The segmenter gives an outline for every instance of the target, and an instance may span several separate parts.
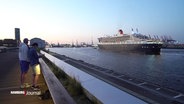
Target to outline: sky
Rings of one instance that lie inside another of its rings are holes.
[[[96,43],[98,43],[97,38],[107,35],[112,35],[117,34],[118,30],[121,29],[127,34],[131,34],[131,28],[135,29],[138,28],[139,32],[146,35],[170,36],[174,39],[184,43],[184,0],[0,0],[0,39],[10,38],[14,39],[15,35],[14,28],[20,28],[21,41],[25,38],[29,38],[30,39],[36,37],[43,39],[50,43],[71,43],[76,41],[81,42],[91,43],[92,39]]]

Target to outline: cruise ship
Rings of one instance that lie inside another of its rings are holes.
[[[135,53],[152,54],[158,55],[160,54],[160,50],[162,46],[162,42],[158,39],[153,39],[149,36],[143,35],[138,33],[138,31],[137,29],[137,33],[133,33],[129,35],[128,34],[124,34],[122,30],[120,28],[119,33],[113,36],[109,36],[103,37],[98,38],[99,41],[98,46],[100,49],[109,50],[117,52],[131,52]],[[133,29],[132,30],[133,32]]]

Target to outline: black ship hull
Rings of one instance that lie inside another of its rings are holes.
[[[101,49],[113,51],[118,52],[131,52],[136,53],[151,54],[158,55],[160,54],[160,50],[162,46],[162,44],[98,44],[98,47]]]

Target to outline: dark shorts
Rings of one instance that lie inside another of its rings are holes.
[[[27,73],[27,72],[29,68],[29,62],[25,61],[20,61],[21,74],[22,73]]]

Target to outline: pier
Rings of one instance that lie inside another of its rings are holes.
[[[130,94],[115,87],[108,83],[104,82],[104,81],[93,76],[88,73],[85,72],[69,64],[68,64],[61,60],[43,51],[40,53],[45,54],[45,58],[46,56],[50,61],[54,62],[56,66],[57,66],[71,77],[77,79],[81,84],[83,88],[87,95],[93,97],[92,99],[97,99],[100,104],[122,104],[120,103],[127,104],[147,104],[147,102],[143,101],[143,100],[136,97]]]
[[[75,71],[76,70],[80,70],[101,80],[109,84],[114,86],[119,89],[120,89],[125,92],[136,97],[145,101],[152,104],[162,103],[167,104],[180,104],[184,103],[184,96],[182,93],[166,88],[160,87],[162,86],[157,85],[130,77],[126,75],[115,72],[112,70],[107,69],[97,66],[87,63],[81,60],[76,60],[66,56],[57,54],[52,52],[49,52],[49,54],[45,53],[47,58],[49,59],[62,69],[72,76],[73,77],[81,78],[81,77],[80,73],[79,76]],[[72,68],[71,66],[69,69],[66,67],[71,65],[75,67],[75,70]],[[82,79],[81,79],[83,84],[83,80],[86,79],[86,78]],[[70,65],[65,65],[67,63]],[[106,94],[108,93],[103,92]],[[73,71],[68,71],[71,70]]]
[[[184,95],[181,93],[167,89],[145,82],[140,81],[129,77],[125,75],[114,72],[111,70],[104,69],[84,62],[81,60],[76,60],[65,56],[52,53],[46,53],[42,51],[42,52],[47,58],[53,62],[64,71],[71,77],[75,77],[81,84],[83,88],[88,94],[88,96],[94,97],[100,102],[106,104],[122,103],[127,104],[131,103],[132,104],[143,104],[148,103],[155,104],[159,103],[176,104],[180,104],[184,103]],[[41,92],[36,92],[31,95],[32,92],[35,92],[30,88],[20,89],[20,69],[18,57],[18,49],[8,49],[7,52],[0,53],[0,59],[1,57],[0,64],[1,71],[0,80],[0,98],[1,104],[14,103],[19,104],[24,103],[33,104],[31,103],[38,104],[61,104],[59,103],[68,104],[76,104],[73,100],[62,85],[51,71],[44,61],[41,58],[40,61],[42,70],[42,74],[40,78],[38,83],[41,88]],[[47,99],[43,100],[40,95],[45,94],[43,93],[49,90],[52,97]],[[27,76],[26,82],[31,84],[31,66]]]

